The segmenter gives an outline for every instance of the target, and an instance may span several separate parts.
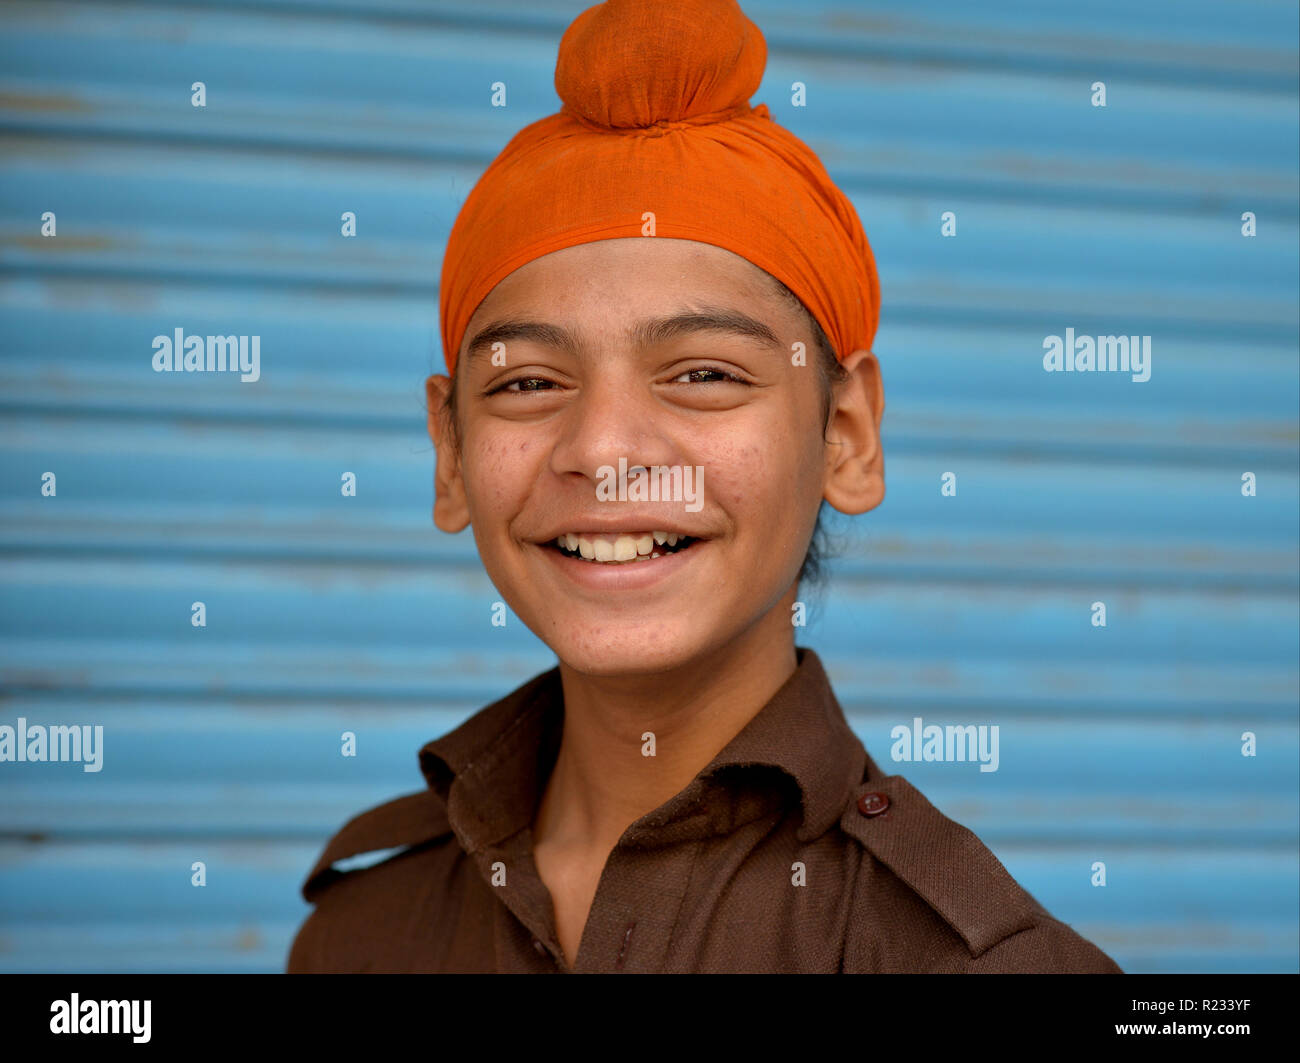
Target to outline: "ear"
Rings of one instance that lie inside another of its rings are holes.
[[[450,416],[445,406],[445,400],[455,382],[445,375],[430,375],[426,381],[426,394],[429,436],[436,449],[435,496],[433,515],[435,525],[442,531],[454,534],[463,530],[469,523],[469,512],[458,450],[454,444]]]
[[[858,514],[876,508],[884,499],[884,469],[880,435],[880,427],[884,411],[883,391],[877,359],[870,351],[857,350],[843,360],[842,367],[849,376],[835,387],[827,433],[824,497],[835,509],[847,514]]]

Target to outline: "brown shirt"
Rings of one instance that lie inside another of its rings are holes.
[[[942,815],[902,778],[883,774],[850,729],[815,652],[800,648],[798,668],[784,686],[684,790],[628,827],[603,868],[573,970],[579,972],[1074,972],[1123,973],[1109,957],[1040,907],[971,832]],[[484,709],[419,752],[427,788],[356,816],[330,841],[302,888],[314,908],[292,944],[288,972],[568,972],[556,934],[551,897],[532,860],[531,821],[558,749],[564,706],[558,669],[552,669]],[[370,866],[345,870],[335,864],[378,851]]]

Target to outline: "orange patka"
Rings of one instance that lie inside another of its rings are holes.
[[[453,372],[464,333],[475,310],[496,284],[520,266],[558,249],[604,239],[635,237],[688,239],[729,249],[775,277],[797,295],[826,332],[838,359],[872,345],[879,317],[879,290],[874,258],[856,211],[806,143],[773,121],[765,104],[750,106],[766,65],[766,40],[733,0],[607,0],[576,17],[560,42],[555,78],[562,110],[521,129],[486,170],[464,204],[449,237],[442,268],[440,303],[442,337],[448,370]]]

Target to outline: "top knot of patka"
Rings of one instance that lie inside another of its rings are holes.
[[[733,0],[607,0],[581,13],[565,32],[559,47],[554,86],[563,102],[563,111],[587,125],[614,131],[642,129],[674,123],[707,124],[750,111],[749,98],[758,90],[766,65],[766,42],[761,32]]]

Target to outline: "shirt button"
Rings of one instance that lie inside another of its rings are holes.
[[[544,943],[539,939],[533,939],[533,947],[538,953],[544,955],[547,953],[547,949]]]
[[[858,808],[861,814],[870,817],[882,814],[889,808],[890,800],[886,794],[878,792],[869,792],[861,796],[858,800]]]

